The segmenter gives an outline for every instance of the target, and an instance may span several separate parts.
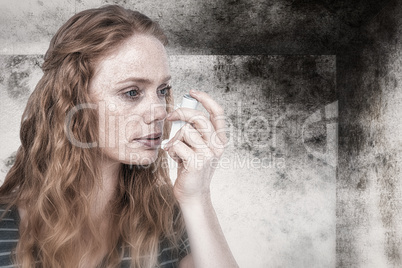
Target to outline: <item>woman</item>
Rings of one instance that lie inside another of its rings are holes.
[[[209,118],[197,111],[182,108],[172,112],[170,108],[172,101],[169,82],[170,77],[165,47],[167,39],[157,24],[142,14],[115,6],[108,6],[97,9],[87,10],[73,16],[53,37],[42,67],[44,74],[28,102],[21,124],[21,146],[18,151],[15,163],[0,189],[0,203],[4,212],[0,228],[0,267],[11,267],[12,263],[27,267],[238,267],[223,236],[210,199],[209,186],[215,163],[222,153],[225,142],[223,111],[218,104],[205,93],[192,90],[190,94],[200,102],[210,114]],[[189,123],[161,150],[161,139],[168,137],[168,122],[180,119]],[[173,187],[170,182],[166,162],[166,151],[178,164],[178,177]]]

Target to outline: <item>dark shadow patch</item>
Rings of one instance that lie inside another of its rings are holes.
[[[11,56],[8,60],[6,64],[6,68],[17,68],[22,64],[28,60],[28,56],[24,55],[18,55],[14,56]]]
[[[270,79],[273,86],[265,87],[264,94],[267,99],[268,106],[273,102],[275,98],[279,98],[283,102],[287,104],[297,104],[307,111],[313,111],[336,100],[337,97],[335,79],[334,75],[325,77],[320,74],[324,72],[335,74],[334,66],[330,67],[326,70],[321,70],[317,63],[320,57],[314,56],[289,56],[270,58],[262,56],[254,56],[244,63],[241,70],[245,72],[243,76],[245,77],[246,81],[254,81],[257,79]]]
[[[11,154],[8,158],[3,161],[3,162],[6,168],[7,166],[8,170],[10,168],[14,165],[16,158],[16,156],[17,152],[15,152]]]
[[[8,173],[8,172],[14,164],[16,159],[16,156],[17,152],[13,152],[9,157],[4,160],[3,161],[3,167],[1,169],[2,172],[7,173]]]
[[[273,70],[270,66],[273,63],[270,63],[267,57],[262,56],[260,57],[252,57],[247,61],[245,63],[243,67],[244,69],[247,73],[246,77],[250,79],[257,78],[255,77],[262,78],[267,78]]]
[[[12,74],[11,72],[9,79],[8,78],[7,92],[10,97],[14,99],[18,99],[22,97],[25,97],[30,94],[30,91],[28,85],[27,87],[26,79],[30,77],[28,72],[13,72]]]
[[[40,56],[36,56],[17,55],[13,56],[7,56],[5,59],[6,61],[3,68],[3,81],[2,83],[6,86],[6,90],[9,97],[16,100],[27,99],[33,89],[30,88],[29,83],[30,77],[34,69],[39,68],[41,59],[44,57]]]
[[[102,0],[102,4],[113,4],[122,5],[126,5],[128,1],[126,0]]]
[[[371,22],[360,30],[348,47],[343,50],[337,58],[337,77],[339,93],[339,105],[341,113],[339,120],[339,167],[337,190],[348,189],[348,194],[358,196],[367,188],[367,182],[362,176],[369,172],[377,172],[378,183],[380,187],[380,203],[379,207],[382,223],[386,231],[384,252],[389,263],[397,267],[401,266],[401,237],[395,217],[397,198],[395,180],[399,178],[398,173],[390,166],[394,155],[390,152],[385,162],[382,157],[378,158],[376,152],[381,151],[389,151],[391,148],[385,148],[382,140],[386,138],[382,132],[382,116],[384,111],[386,95],[397,89],[391,86],[383,87],[382,82],[385,77],[392,86],[396,82],[389,78],[391,72],[389,63],[396,52],[396,46],[390,45],[399,42],[398,33],[402,23],[400,15],[402,11],[402,5],[397,1],[385,1],[389,5],[384,9],[378,8],[378,4],[372,5],[378,9],[366,15],[365,23]],[[337,220],[344,223],[337,228],[337,266],[344,267],[353,267],[361,257],[357,251],[353,250],[358,242],[355,237],[355,231],[364,228],[357,220],[362,216],[369,205],[366,200],[362,200],[359,207],[355,204],[347,204],[353,207],[354,213],[339,213]],[[351,198],[345,195],[338,195],[337,202],[337,210],[341,211],[346,204],[342,200]],[[358,19],[351,18],[350,25],[361,24]],[[377,158],[373,167],[367,160]],[[355,5],[362,5],[361,1],[357,1]],[[378,147],[376,150],[372,150],[373,146]]]
[[[380,201],[379,208],[380,210],[382,223],[386,231],[385,234],[385,253],[389,261],[394,265],[398,266],[402,265],[401,246],[402,248],[401,239],[402,234],[398,230],[399,223],[395,220],[395,213],[398,212],[402,204],[400,199],[397,193],[400,182],[399,176],[395,176],[399,173],[396,166],[396,162],[398,161],[392,153],[382,155],[377,157],[378,184],[380,185]]]
[[[316,152],[324,153],[326,152],[327,142],[327,128],[326,123],[322,121],[318,122],[320,123],[308,125],[303,134],[304,138],[304,144]]]
[[[374,19],[378,12],[390,1],[384,0],[353,1],[345,0],[340,1],[324,0],[292,0],[256,1],[233,0],[225,2],[221,1],[215,2],[202,2],[195,14],[187,14],[187,12],[178,12],[176,19],[171,25],[165,25],[173,44],[208,54],[226,54],[237,55],[264,54],[337,54],[345,48],[350,46],[350,42],[357,36],[361,27]]]

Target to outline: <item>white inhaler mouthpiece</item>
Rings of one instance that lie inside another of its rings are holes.
[[[181,121],[173,121],[172,124],[170,133],[169,138],[168,140],[163,140],[161,144],[161,147],[164,148],[165,146],[176,134],[186,123],[187,122]],[[199,102],[194,98],[189,95],[190,94],[186,94],[184,95],[183,96],[182,101],[179,107],[180,108],[185,108],[196,109]]]

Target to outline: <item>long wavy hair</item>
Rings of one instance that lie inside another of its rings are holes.
[[[136,34],[150,34],[166,45],[168,40],[158,24],[140,13],[112,5],[95,9],[85,10],[75,15],[60,28],[51,41],[42,66],[44,74],[29,99],[22,118],[20,134],[21,145],[18,150],[15,163],[7,175],[4,183],[0,188],[0,204],[7,204],[9,209],[13,206],[25,208],[26,214],[20,224],[20,238],[15,251],[15,262],[23,268],[34,267],[78,267],[86,260],[90,260],[102,247],[104,239],[108,239],[108,255],[103,258],[102,266],[117,267],[123,256],[131,256],[132,267],[151,267],[157,265],[157,257],[160,241],[165,238],[172,248],[178,249],[179,238],[184,234],[184,223],[173,194],[172,185],[168,176],[166,153],[161,149],[157,159],[149,168],[138,166],[132,167],[122,164],[119,173],[119,180],[113,199],[108,208],[109,214],[95,218],[91,213],[91,207],[95,201],[95,192],[101,185],[99,161],[102,154],[100,148],[95,146],[77,147],[70,142],[67,135],[68,130],[82,143],[92,144],[98,140],[98,117],[96,109],[83,109],[77,112],[66,129],[65,118],[69,111],[78,105],[91,102],[88,89],[97,62],[126,40]],[[106,219],[110,227],[107,234],[100,233],[98,225]],[[165,139],[170,126],[166,123],[164,127]],[[168,104],[173,103],[170,94],[167,99]],[[167,105],[168,112],[171,105]]]

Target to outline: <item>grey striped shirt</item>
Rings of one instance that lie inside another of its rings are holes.
[[[5,216],[0,221],[0,268],[12,268],[17,267],[12,264],[12,250],[15,248],[19,238],[19,233],[18,228],[20,219],[17,208],[12,208],[6,212]],[[181,259],[190,252],[190,244],[186,235],[181,241],[178,255],[174,253],[174,249],[169,246],[168,242],[164,240],[160,242],[160,251],[158,257],[159,267],[164,268],[174,268],[178,267],[179,260]],[[130,267],[130,257],[126,255],[122,259],[120,267],[122,268],[126,268]],[[0,205],[0,217],[5,212],[4,207]]]

